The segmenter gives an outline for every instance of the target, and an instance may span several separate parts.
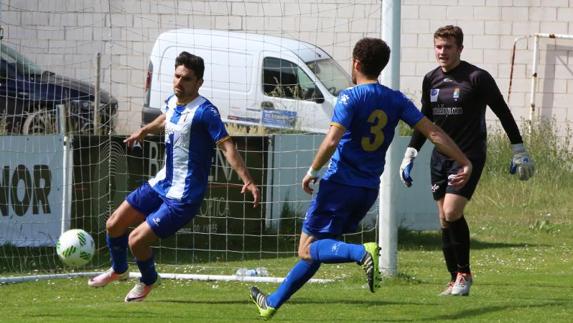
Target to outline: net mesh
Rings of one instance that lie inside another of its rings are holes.
[[[0,248],[0,271],[9,275],[34,272],[68,271],[57,258],[54,246],[62,228],[81,228],[93,235],[97,248],[96,256],[85,269],[100,269],[110,265],[105,241],[105,222],[129,192],[151,177],[163,166],[163,145],[161,137],[150,137],[139,147],[128,150],[122,140],[142,124],[141,106],[153,107],[154,95],[159,103],[170,94],[173,62],[150,66],[154,44],[160,34],[173,29],[229,31],[276,37],[273,41],[262,42],[262,51],[272,58],[244,55],[240,61],[229,54],[235,47],[244,52],[247,35],[228,37],[198,50],[206,62],[206,84],[202,93],[222,109],[234,107],[245,113],[244,108],[271,102],[274,108],[259,116],[258,123],[242,120],[246,127],[229,126],[238,148],[263,194],[263,202],[259,208],[252,208],[249,196],[240,195],[240,180],[227,163],[221,152],[216,152],[210,176],[210,185],[200,212],[194,220],[172,237],[160,241],[153,249],[159,264],[201,264],[218,267],[219,261],[242,261],[295,256],[303,217],[311,197],[300,190],[300,182],[323,136],[315,132],[325,128],[311,128],[318,118],[328,118],[332,108],[328,99],[335,96],[340,80],[333,76],[349,71],[352,45],[364,36],[380,36],[380,1],[333,2],[313,1],[110,1],[14,1],[1,3],[3,37],[0,44],[2,50],[0,100],[0,141],[2,148],[1,206],[3,227],[12,222],[24,227],[40,226],[48,220],[50,229],[38,229],[20,240],[17,235],[4,236]],[[47,183],[33,167],[47,164],[52,182],[61,181],[59,188],[52,185],[49,194],[55,199],[49,210],[41,209],[35,214],[31,205],[23,214],[17,214],[15,208]],[[332,57],[339,66],[313,64],[289,58],[292,39],[300,41],[293,49],[300,51],[312,43]],[[350,241],[373,240],[375,236],[377,206],[375,206],[356,234],[345,236]],[[177,44],[194,35],[188,31],[163,46],[184,49]],[[30,143],[52,138],[48,151],[33,149]],[[60,111],[65,111],[66,134],[60,132]],[[333,86],[316,89],[317,78]],[[222,46],[227,56],[214,56],[215,49]],[[36,246],[26,246],[27,240],[39,238]],[[52,156],[55,162],[47,163],[39,156]],[[320,89],[325,103],[316,96]]]

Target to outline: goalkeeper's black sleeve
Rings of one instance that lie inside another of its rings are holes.
[[[512,145],[513,144],[522,143],[523,141],[514,118],[499,89],[493,77],[488,73],[483,73],[483,78],[480,82],[480,84],[483,88],[482,93],[487,93],[487,104],[499,119]]]

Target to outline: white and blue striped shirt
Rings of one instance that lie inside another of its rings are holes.
[[[201,96],[184,105],[177,105],[177,99],[173,94],[165,102],[162,112],[166,114],[165,137],[165,158],[164,167],[157,173],[155,177],[149,180],[149,185],[162,196],[185,203],[199,202],[203,197],[206,189],[215,145],[230,138],[221,119],[217,108],[209,101]]]

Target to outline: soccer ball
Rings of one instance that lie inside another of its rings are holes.
[[[95,246],[93,238],[85,231],[81,229],[73,229],[65,232],[60,236],[56,244],[56,251],[59,257],[65,265],[76,267],[82,266],[88,263],[93,257],[95,250]]]

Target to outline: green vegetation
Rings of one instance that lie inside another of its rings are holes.
[[[471,256],[475,282],[469,297],[437,297],[448,279],[443,260],[438,232],[400,232],[399,251],[399,276],[383,281],[382,288],[375,294],[369,294],[361,268],[353,264],[323,265],[315,278],[335,278],[336,282],[328,284],[308,284],[277,312],[272,321],[281,322],[394,322],[398,321],[429,322],[570,322],[573,318],[573,198],[573,159],[570,144],[566,139],[559,142],[550,123],[541,123],[524,140],[537,165],[536,176],[525,183],[508,173],[511,150],[504,133],[491,133],[488,160],[481,182],[466,215],[471,228],[472,250]],[[117,283],[102,289],[87,289],[86,279],[42,281],[0,286],[3,298],[0,316],[2,322],[97,322],[112,321],[135,322],[257,322],[257,311],[248,298],[248,283],[167,280],[142,304],[123,304],[123,298],[134,283]],[[235,262],[213,262],[200,265],[176,266],[159,266],[161,272],[170,272],[231,275],[239,267],[266,266],[272,276],[284,276],[297,259],[289,257]],[[259,283],[261,290],[268,292],[276,288],[277,284]]]
[[[7,124],[7,118],[5,114],[1,114],[3,115],[0,115],[0,135],[7,135],[7,128],[6,130]]]
[[[228,132],[231,136],[247,136],[245,135],[261,136],[265,135],[269,133],[269,129],[261,126],[247,126],[230,123],[225,125]]]

